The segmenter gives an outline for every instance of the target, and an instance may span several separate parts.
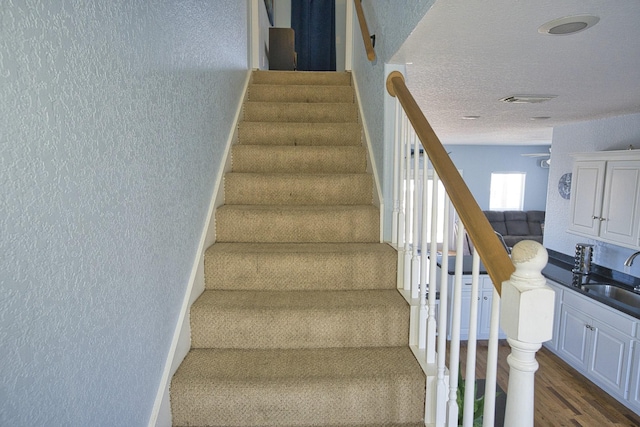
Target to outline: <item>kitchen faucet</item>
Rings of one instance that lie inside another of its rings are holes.
[[[630,255],[624,263],[625,268],[626,267],[631,267],[636,256],[640,255],[640,251],[638,251]],[[640,285],[636,285],[633,290],[636,292],[640,292]]]
[[[640,255],[640,251],[638,251],[629,256],[624,263],[624,266],[628,267],[632,266],[634,260],[636,256]]]

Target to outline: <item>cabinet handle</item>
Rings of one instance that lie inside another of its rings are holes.
[[[488,301],[488,297],[486,295],[483,299],[486,301],[487,299]]]
[[[595,216],[592,216],[592,218],[593,220],[606,221],[606,218],[601,217],[597,216],[593,215]]]

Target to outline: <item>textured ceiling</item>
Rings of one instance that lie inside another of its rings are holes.
[[[449,144],[550,144],[554,125],[640,112],[640,0],[549,0],[531,1],[493,0],[489,2],[477,0],[438,0],[424,17],[390,62],[407,64],[407,84],[443,142]],[[580,14],[593,14],[601,19],[594,27],[572,35],[554,36],[538,33],[538,27],[553,19]],[[558,95],[553,100],[537,104],[509,104],[500,102],[501,98],[515,94]],[[481,116],[476,120],[463,120],[462,116]],[[550,116],[545,120],[531,120],[540,116]]]

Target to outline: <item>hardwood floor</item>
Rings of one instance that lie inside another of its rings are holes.
[[[536,355],[540,366],[536,374],[535,391],[536,395],[535,408],[535,427],[581,427],[626,426],[636,427],[640,426],[640,417],[611,397],[547,349],[543,347]],[[508,375],[508,367],[506,359],[511,350],[506,342],[501,340],[499,348],[498,375],[498,383],[501,388],[507,391]],[[479,341],[476,374],[479,378],[483,378],[486,364],[486,341]],[[466,350],[464,342],[461,349],[462,370],[466,359]]]

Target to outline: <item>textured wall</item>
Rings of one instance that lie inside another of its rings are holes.
[[[619,271],[624,271],[623,261],[634,251],[624,248],[573,235],[566,232],[570,220],[569,216],[570,200],[562,199],[557,189],[559,179],[564,173],[572,172],[573,162],[570,153],[626,149],[631,143],[635,148],[640,149],[640,114],[635,114],[572,124],[558,127],[554,129],[552,145],[552,159],[549,177],[549,186],[547,200],[547,213],[545,227],[544,245],[549,248],[573,256],[575,244],[582,242],[595,244],[594,257],[594,263]],[[640,262],[636,261],[627,273],[640,278]]]
[[[215,178],[246,74],[247,64],[246,2],[108,0],[3,0],[0,9],[0,246],[0,426],[134,426],[147,424],[207,212]]]
[[[385,65],[399,49],[408,36],[436,0],[404,0],[400,8],[397,1],[387,0],[372,0],[363,3],[363,8],[370,33],[376,35],[376,43],[375,50],[377,58],[374,62],[368,61],[364,47],[357,18],[354,12],[353,55],[352,70],[360,92],[362,107],[369,130],[373,154],[382,188],[385,205],[385,239],[390,240],[390,214],[392,207],[390,181],[388,177],[392,176],[392,170],[393,165],[389,148],[385,149],[384,133],[385,127],[384,107],[386,94],[385,83]]]
[[[462,171],[464,180],[481,208],[485,210],[489,210],[491,172],[526,172],[524,206],[524,210],[545,210],[546,203],[549,169],[544,169],[539,166],[539,159],[524,157],[520,154],[527,153],[547,152],[548,146],[509,146],[499,145],[491,146],[469,145],[448,145],[444,148],[449,152],[456,167]]]

